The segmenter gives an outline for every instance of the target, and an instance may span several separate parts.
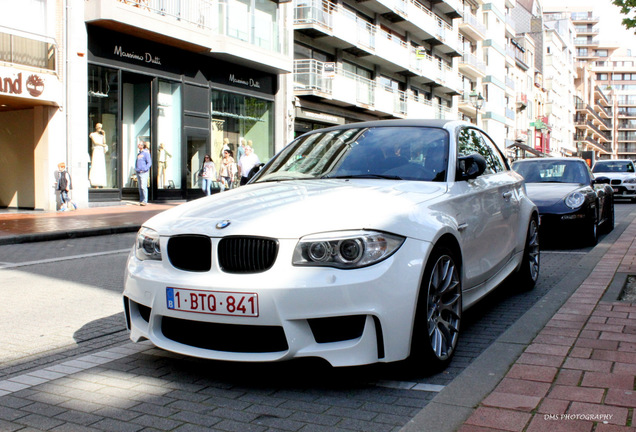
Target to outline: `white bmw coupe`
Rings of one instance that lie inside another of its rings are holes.
[[[440,370],[448,365],[457,347],[463,311],[511,276],[519,287],[533,288],[539,276],[538,210],[526,194],[522,177],[510,169],[506,158],[485,132],[465,122],[433,120],[390,120],[338,126],[303,134],[271,159],[246,186],[186,203],[149,219],[141,228],[127,263],[123,296],[128,329],[133,342],[147,339],[162,349],[200,358],[250,362],[264,362],[306,357],[322,358],[335,367],[410,360],[422,370]]]

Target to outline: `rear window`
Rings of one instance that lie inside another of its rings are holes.
[[[622,173],[635,173],[634,164],[630,161],[599,161],[594,165],[593,172],[596,173],[609,173],[613,172]]]

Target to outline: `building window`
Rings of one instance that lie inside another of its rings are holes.
[[[90,187],[94,189],[101,188],[116,188],[120,186],[117,161],[121,156],[121,147],[119,143],[118,124],[117,120],[119,96],[119,85],[118,70],[99,66],[88,65],[88,125],[90,134],[87,140],[87,151],[90,156],[89,173]]]
[[[266,161],[273,156],[274,148],[274,103],[270,101],[250,96],[242,95],[216,90],[211,91],[211,142],[212,148],[210,154],[216,166],[220,166],[223,148],[227,145],[232,151],[236,162],[243,151],[239,147],[241,143],[251,145],[261,161]]]

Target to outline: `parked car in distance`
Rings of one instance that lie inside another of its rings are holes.
[[[614,191],[614,198],[628,198],[636,202],[636,168],[634,162],[629,159],[618,159],[616,160],[598,160],[594,165],[592,171],[597,178],[606,177],[610,180],[610,184]]]
[[[300,136],[271,159],[246,186],[186,203],[151,218],[140,229],[127,263],[123,296],[127,324],[132,341],[147,339],[160,348],[190,356],[230,361],[265,362],[307,357],[322,358],[335,367],[407,360],[422,374],[446,367],[455,353],[461,329],[463,311],[512,276],[520,287],[533,288],[539,275],[538,209],[526,195],[522,177],[511,170],[503,154],[485,132],[465,122],[434,120],[396,120],[350,124],[314,131]]]
[[[614,212],[613,189],[604,181],[595,180],[587,164],[582,158],[562,158],[538,158],[519,160],[513,163],[513,169],[524,177],[528,196],[538,207],[540,215],[540,227],[542,235],[557,236],[561,239],[564,234],[581,234],[589,245],[597,245],[599,227],[609,233],[614,227]]]

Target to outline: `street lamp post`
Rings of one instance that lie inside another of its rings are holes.
[[[479,110],[483,107],[484,99],[481,93],[477,93],[474,89],[469,95],[469,99],[471,104],[475,107],[476,111],[476,113],[475,124],[478,125],[479,114]]]

